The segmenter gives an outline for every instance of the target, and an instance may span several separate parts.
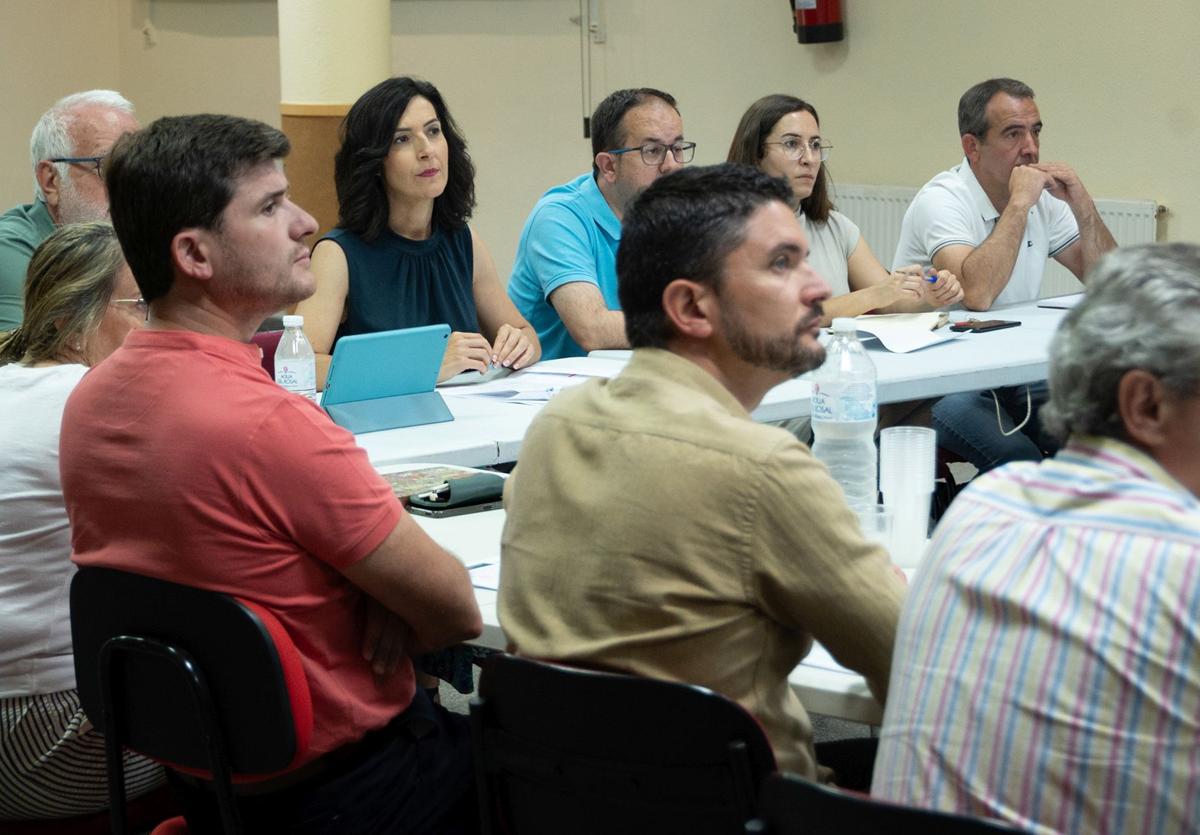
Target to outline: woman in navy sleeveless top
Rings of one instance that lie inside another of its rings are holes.
[[[452,330],[438,382],[468,370],[486,371],[491,364],[518,369],[537,361],[541,351],[535,332],[505,294],[486,246],[466,224],[474,207],[474,168],[463,140],[437,89],[427,82],[400,76],[377,84],[354,104],[342,125],[342,144],[335,158],[335,182],[339,205],[339,226],[316,243],[311,264],[317,285],[316,293],[296,308],[305,318],[305,331],[317,355],[318,385],[322,389],[334,343],[340,336],[446,323]]]

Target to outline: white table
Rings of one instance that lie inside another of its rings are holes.
[[[500,559],[500,540],[505,517],[503,509],[451,517],[435,518],[412,515],[413,519],[440,545],[456,556],[468,567],[498,566]],[[475,596],[480,609],[484,625],[482,634],[474,643],[491,649],[506,650],[507,640],[499,624],[496,589],[477,586],[475,588]],[[472,582],[478,581],[478,567],[472,573]]]
[[[789,683],[808,711],[871,724],[881,724],[882,710],[872,697],[863,678],[857,673],[838,667],[822,646],[814,644],[813,650],[789,677]],[[413,517],[424,530],[441,545],[453,553],[468,566],[498,566],[500,561],[500,539],[505,517],[503,509],[447,518]],[[507,642],[498,618],[496,589],[476,586],[475,592],[484,624],[483,633],[475,643],[492,649],[505,650]],[[477,568],[472,571],[473,582],[490,569]]]
[[[1047,377],[1049,343],[1066,310],[1038,308],[1035,303],[1008,306],[983,313],[955,312],[953,318],[1004,319],[1017,320],[1023,323],[1018,327],[982,333],[964,333],[952,340],[909,353],[889,353],[876,339],[863,342],[877,370],[877,394],[879,402],[884,404],[940,397],[947,394],[1034,382]],[[771,390],[753,414],[755,419],[766,422],[810,415],[811,382],[802,377],[782,384]]]
[[[873,342],[866,343],[878,371],[878,394],[881,404],[937,397],[950,393],[1045,380],[1050,339],[1066,311],[1059,309],[1043,309],[1030,302],[972,315],[978,318],[1018,319],[1022,326],[985,333],[965,333],[956,339],[907,354],[892,354]],[[525,433],[541,406],[449,395],[444,397],[456,419],[451,422],[384,431],[356,436],[375,466],[419,461],[483,467],[517,460]],[[802,378],[786,382],[769,391],[752,415],[759,421],[774,421],[807,416],[810,412],[811,383]],[[627,357],[629,352],[592,352],[597,365],[610,364],[613,358]],[[967,312],[957,312],[954,317],[967,318]]]
[[[396,464],[421,462],[480,467],[516,460],[516,449],[533,419],[540,410],[539,406],[457,397],[444,398],[456,420],[448,422],[415,426],[356,435],[356,443],[366,450],[373,465],[378,468]]]

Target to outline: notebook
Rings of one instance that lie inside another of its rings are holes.
[[[450,421],[453,416],[435,387],[450,332],[449,325],[442,324],[343,337],[336,343],[327,377],[322,404],[334,422],[356,434],[409,426]]]

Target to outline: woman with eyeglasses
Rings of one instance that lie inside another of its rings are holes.
[[[853,221],[833,208],[825,163],[832,147],[822,138],[817,113],[812,105],[792,95],[768,95],[753,103],[741,118],[730,147],[728,161],[754,166],[771,175],[784,178],[791,188],[794,200],[793,207],[806,232],[810,247],[809,263],[829,284],[834,296],[824,303],[823,325],[838,317],[851,317],[870,312],[913,312],[947,306],[961,300],[963,293],[956,276],[944,270],[927,279],[920,265],[912,265],[891,273],[879,262]]]
[[[428,82],[399,76],[376,85],[355,103],[342,124],[342,144],[335,158],[335,182],[339,205],[339,226],[317,242],[311,263],[318,290],[295,310],[305,317],[305,330],[317,356],[318,385],[322,389],[334,343],[342,336],[441,323],[449,324],[452,332],[438,378],[439,382],[465,371],[487,371],[491,365],[519,369],[539,360],[541,349],[535,332],[506,295],[486,246],[468,225],[474,205],[474,169],[463,138],[437,89]]]
[[[25,281],[23,323],[0,337],[0,466],[4,476],[0,492],[0,820],[62,818],[95,812],[107,807],[104,742],[83,713],[75,687],[68,600],[72,575],[70,530],[59,479],[59,434],[64,402],[85,373],[119,347],[129,331],[144,324],[145,307],[110,224],[93,222],[60,227],[34,251]],[[147,759],[126,753],[125,766],[130,797],[143,794],[162,782],[162,769]]]

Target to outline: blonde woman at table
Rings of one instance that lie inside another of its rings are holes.
[[[832,146],[823,139],[815,107],[794,96],[777,94],[766,96],[753,103],[741,118],[727,156],[728,161],[754,166],[768,174],[786,179],[793,193],[793,207],[809,238],[811,264],[830,286],[834,295],[823,304],[825,326],[835,317],[851,317],[870,312],[917,312],[948,306],[961,300],[964,294],[955,275],[943,269],[928,281],[918,264],[890,273],[878,260],[856,226],[849,218],[834,209],[830,196],[830,179],[825,164]]]
[[[541,352],[536,333],[505,294],[486,246],[468,225],[474,205],[474,169],[463,138],[437,89],[428,82],[399,76],[377,84],[355,103],[342,124],[342,144],[335,158],[335,182],[339,205],[339,226],[318,241],[311,261],[317,287],[314,295],[296,307],[317,357],[318,388],[323,388],[334,343],[342,336],[441,323],[449,324],[452,332],[438,377],[439,383],[463,371],[487,371],[491,365],[519,369],[537,361]]]
[[[70,393],[86,372],[120,346],[127,333],[143,324],[146,310],[111,225],[97,222],[61,226],[33,254],[26,279],[23,324],[0,337],[0,437],[0,472],[5,473],[0,495],[0,820],[72,817],[98,811],[108,806],[104,742],[83,713],[76,690],[67,598],[72,574],[70,530],[59,478],[59,436],[63,408]],[[126,784],[131,796],[141,795],[163,781],[161,768],[141,756],[125,753]]]

